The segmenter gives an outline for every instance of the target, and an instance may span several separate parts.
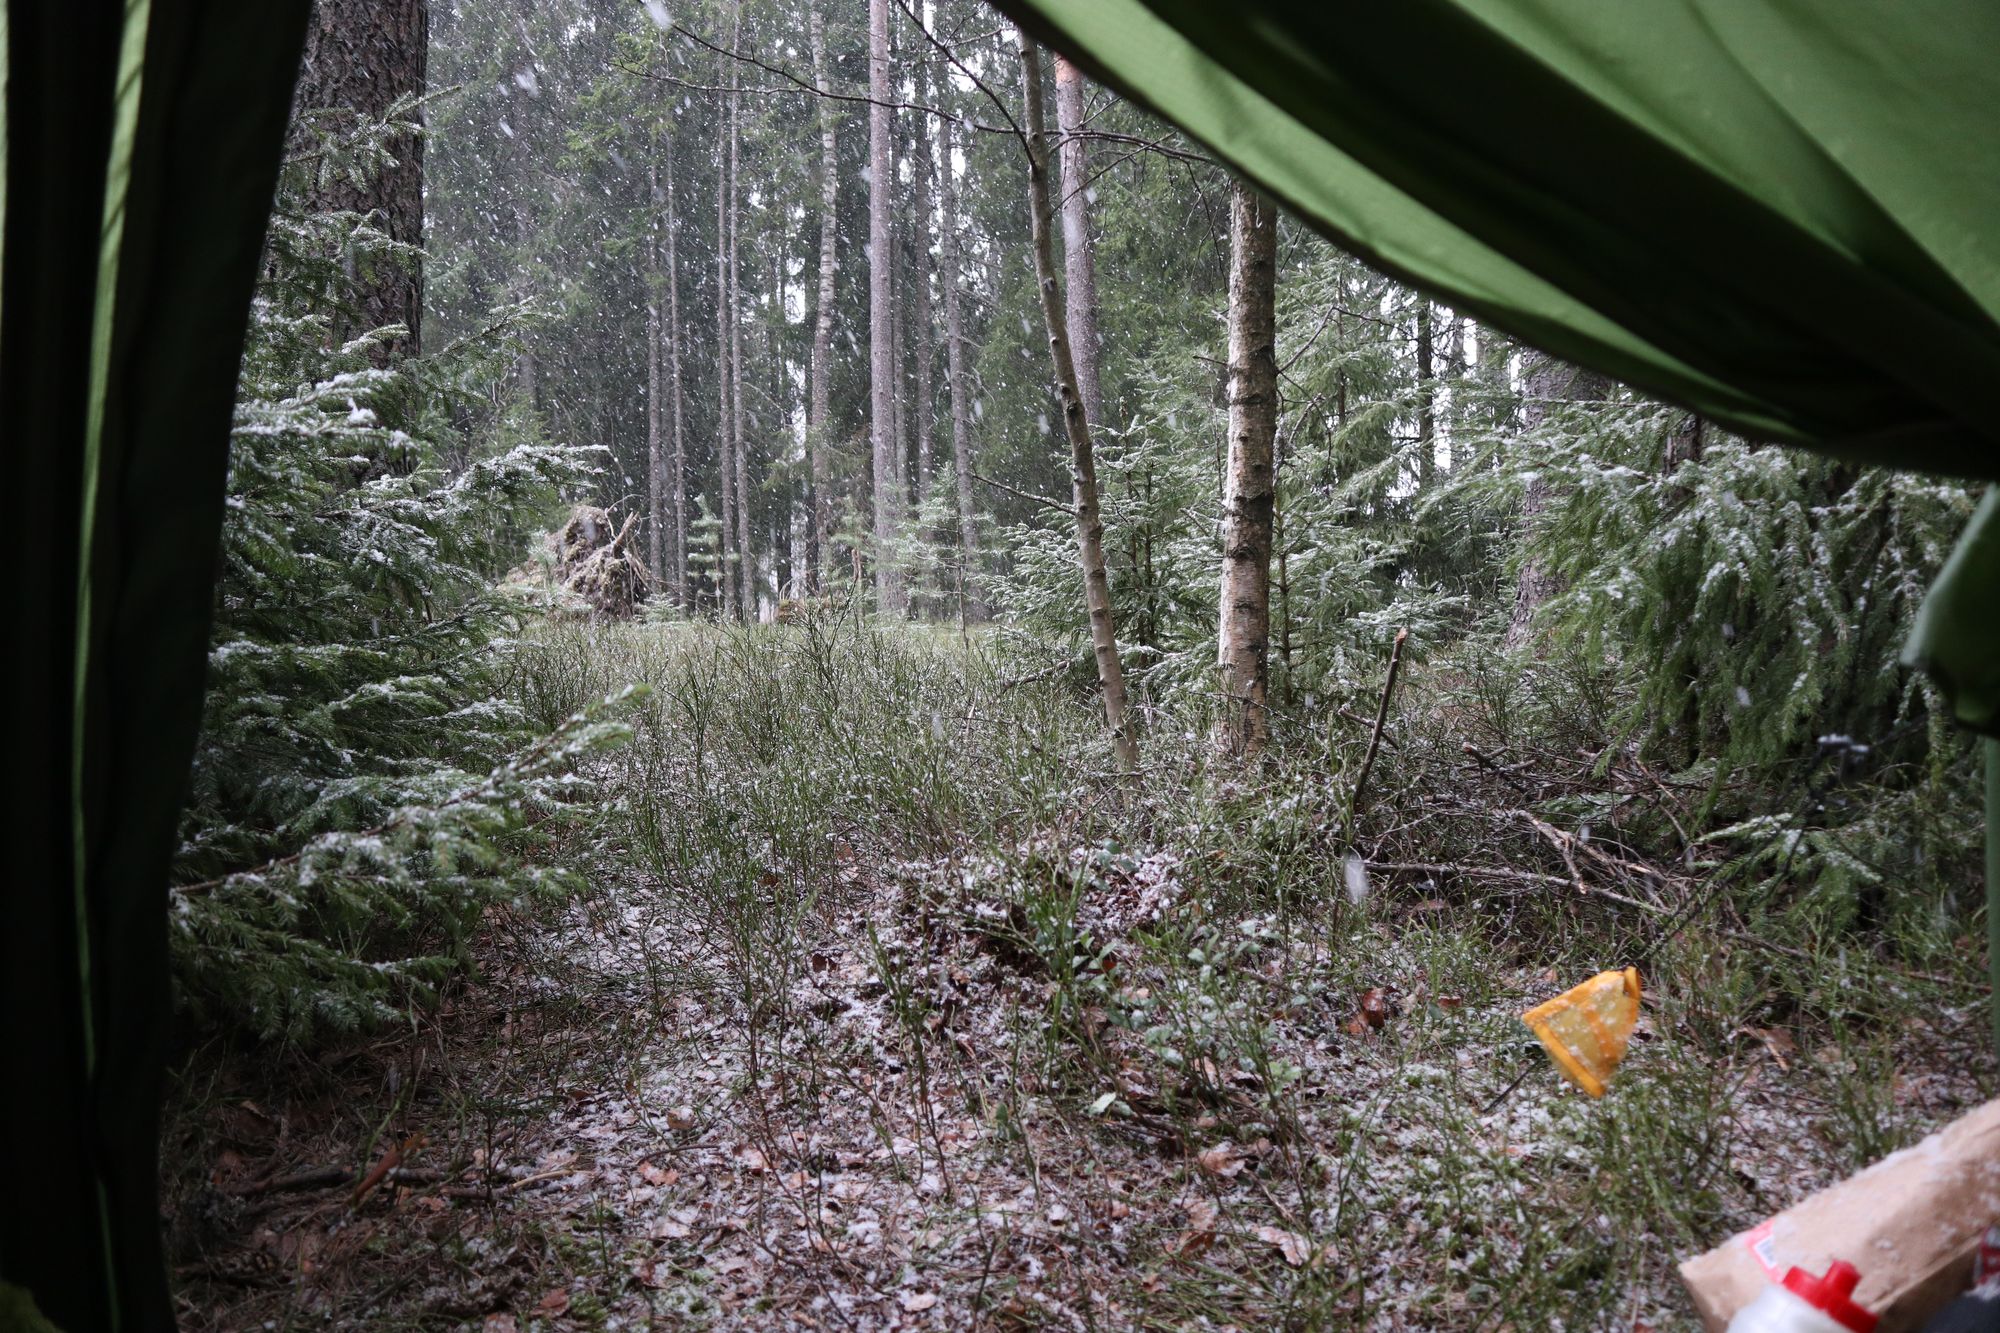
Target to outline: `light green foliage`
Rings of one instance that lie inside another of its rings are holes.
[[[1627,398],[1602,406],[1574,405],[1510,449],[1512,468],[1536,468],[1564,499],[1531,537],[1536,555],[1562,574],[1569,592],[1548,609],[1555,627],[1595,656],[1625,659],[1639,668],[1638,729],[1649,741],[1677,743],[1682,761],[1708,754],[1734,764],[1766,764],[1794,757],[1819,734],[1843,733],[1865,742],[1933,705],[1919,677],[1893,664],[1925,590],[1971,510],[1972,492],[1962,484],[1880,469],[1863,469],[1710,433],[1698,458],[1665,467],[1668,433],[1688,428],[1685,412]]]

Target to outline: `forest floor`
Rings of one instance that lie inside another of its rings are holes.
[[[655,642],[643,631],[550,641],[551,677],[581,696],[627,674],[653,682],[653,711],[610,786],[633,817],[624,870],[560,906],[493,911],[477,946],[479,974],[410,1028],[276,1063],[243,1052],[198,1054],[177,1089],[164,1148],[184,1329],[998,1328],[1692,1328],[1674,1264],[1994,1095],[1974,945],[1952,933],[1915,967],[1895,947],[1757,943],[1772,924],[1741,902],[1666,935],[1663,927],[1731,858],[1698,835],[1669,853],[1651,840],[1665,821],[1618,817],[1580,841],[1547,836],[1588,792],[1621,809],[1691,800],[1671,777],[1477,717],[1445,674],[1416,672],[1366,825],[1367,876],[1342,867],[1337,751],[1252,785],[1194,779],[1198,740],[1157,744],[1141,791],[1104,774],[1075,697],[929,643],[797,643],[775,667],[769,638],[720,639],[720,677],[695,664],[719,642]],[[1520,1011],[1603,967],[1646,956],[1648,997],[1634,1045],[1609,1096],[1595,1102],[1559,1082],[1519,1021]]]

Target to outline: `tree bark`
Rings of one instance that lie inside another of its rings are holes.
[[[741,179],[740,174],[741,105],[741,63],[732,61],[731,91],[729,95],[729,218],[727,247],[732,376],[732,410],[731,431],[737,505],[738,580],[741,616],[746,622],[757,618],[755,546],[752,539],[753,511],[746,428],[745,383],[742,335],[742,296],[740,262]],[[742,50],[742,0],[732,0],[731,50]]]
[[[1094,246],[1089,217],[1088,154],[1081,135],[1084,119],[1083,75],[1075,66],[1059,55],[1053,57],[1058,125],[1067,305],[1067,328],[1086,417],[1093,431],[1104,423],[1099,370],[1098,299],[1094,273]]]
[[[931,313],[931,224],[933,204],[932,159],[928,135],[917,132],[909,149],[914,207],[912,211],[910,285],[903,295],[903,307],[909,316],[908,335],[915,363],[913,410],[916,457],[913,495],[920,514],[931,498],[934,457],[934,325]],[[933,89],[926,64],[921,69],[917,100],[929,104],[933,98]]]
[[[821,152],[819,260],[808,417],[812,505],[808,546],[808,591],[819,592],[830,566],[832,530],[830,407],[832,343],[837,255],[838,149],[834,102],[826,94],[830,89],[826,66],[823,17],[817,3],[809,11],[809,35],[815,87],[823,94],[817,99]]]
[[[646,408],[648,495],[648,565],[656,583],[664,581],[666,550],[665,532],[666,436],[663,418],[663,365],[664,357],[662,324],[663,276],[659,270],[660,247],[649,226],[646,248],[647,316],[647,369],[648,383]],[[657,141],[653,145],[654,158],[648,162],[649,222],[654,217],[649,208],[658,203],[662,193],[657,157],[659,147]]]
[[[897,362],[894,353],[891,271],[895,260],[890,212],[894,197],[891,151],[889,0],[869,0],[870,178],[869,226],[871,393],[870,427],[872,448],[877,610],[884,616],[901,616],[907,603],[896,545],[903,511],[903,470],[897,455],[901,444],[895,428]]]
[[[736,415],[729,401],[736,390],[736,362],[730,359],[732,312],[730,305],[730,201],[735,186],[730,177],[730,145],[737,131],[726,99],[716,122],[716,485],[722,494],[722,531],[718,536],[718,561],[716,565],[716,598],[722,602],[722,614],[733,620],[740,614],[736,591],[736,451],[732,429]]]
[[[1433,318],[1430,300],[1420,294],[1418,298],[1416,325],[1416,351],[1418,391],[1419,480],[1426,487],[1433,481],[1436,468],[1435,374],[1433,339]]]
[[[525,203],[517,201],[514,207],[517,252],[522,261],[509,285],[515,302],[525,302],[531,297],[532,291],[525,264],[525,257],[532,252],[534,229],[529,209]],[[540,411],[538,360],[532,338],[524,338],[515,360],[514,372],[517,391],[531,409]]]
[[[1218,758],[1252,760],[1261,752],[1269,738],[1268,709],[1271,563],[1275,505],[1274,447],[1278,401],[1275,350],[1275,207],[1249,185],[1238,182],[1231,195],[1231,267],[1228,314],[1228,458],[1225,481],[1218,662],[1222,700],[1215,736]]]
[[[1667,435],[1661,475],[1670,477],[1685,463],[1700,462],[1705,452],[1705,420],[1697,413],[1688,413],[1676,423],[1675,428]]]
[[[1086,608],[1105,716],[1120,768],[1129,773],[1137,770],[1139,751],[1127,714],[1127,700],[1108,585],[1090,425],[1081,396],[1067,334],[1062,297],[1054,265],[1047,147],[1039,50],[1032,38],[1022,31],[1018,40],[1024,91],[1032,243],[1041,305],[1064,427],[1071,448],[1073,503]]]
[[[1533,623],[1539,608],[1563,590],[1562,579],[1547,568],[1535,555],[1535,541],[1543,516],[1557,498],[1539,468],[1524,487],[1520,518],[1526,554],[1517,577],[1515,604],[1503,645],[1511,651],[1533,642]],[[1537,351],[1530,351],[1524,371],[1522,433],[1531,435],[1545,426],[1552,405],[1563,401],[1580,402],[1602,400],[1608,391],[1608,383],[1601,375],[1581,370]]]
[[[946,366],[956,485],[963,584],[973,582],[978,560],[978,534],[974,504],[969,409],[963,346],[965,337],[960,291],[963,274],[957,226],[957,200],[953,166],[951,122],[939,116],[936,125],[939,160],[940,259],[946,336]],[[968,613],[983,618],[975,582]]]
[[[688,551],[689,533],[686,498],[685,406],[681,370],[682,329],[678,296],[677,236],[678,220],[675,193],[673,149],[670,145],[665,164],[665,216],[668,378],[671,407],[672,456],[671,493],[673,516],[673,585],[677,602],[684,611],[692,607],[688,579]]]
[[[342,109],[353,114],[354,123],[379,123],[400,99],[421,96],[426,90],[428,42],[428,0],[314,0],[294,102],[295,113],[306,110]],[[397,135],[385,145],[395,163],[366,182],[328,181],[309,193],[306,206],[314,211],[351,211],[365,217],[398,244],[419,248],[423,241],[423,141],[418,135]],[[337,338],[398,323],[408,328],[408,338],[392,340],[385,355],[418,355],[421,345],[423,275],[421,261],[415,254],[376,262],[358,280],[353,324],[342,319]],[[310,146],[295,130],[293,149]]]

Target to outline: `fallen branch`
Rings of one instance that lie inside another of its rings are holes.
[[[1366,863],[1371,871],[1494,879],[1548,885],[1577,889],[1578,883],[1562,876],[1505,867],[1440,863],[1384,862],[1370,860]],[[1870,960],[1869,965],[1905,979],[1990,994],[1991,984],[1936,973],[1899,967],[1879,960]],[[1716,933],[1725,938],[1805,962],[1821,963],[1825,959],[1805,949],[1767,939],[1747,931],[1721,927]],[[1657,917],[1671,917],[1669,910],[1610,890],[1583,885],[1580,890],[1585,895],[1605,898]]]
[[[1666,908],[1607,889],[1590,887],[1579,879],[1506,867],[1491,867],[1438,863],[1388,863],[1369,860],[1366,864],[1371,871],[1418,873],[1440,876],[1448,875],[1507,880],[1564,887],[1584,895],[1604,898],[1658,917],[1671,915]]]
[[[279,1176],[272,1176],[227,1190],[236,1197],[247,1198],[277,1193],[357,1186],[362,1178],[351,1168],[333,1166],[312,1166]],[[437,1168],[391,1167],[383,1178],[393,1184],[416,1184],[439,1183],[445,1179],[445,1173]]]
[[[356,1180],[356,1173],[349,1168],[328,1166],[316,1166],[279,1176],[272,1176],[244,1185],[232,1188],[228,1192],[239,1197],[256,1197],[264,1194],[350,1185]]]

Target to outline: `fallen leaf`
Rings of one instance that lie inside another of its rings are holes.
[[[1782,1071],[1790,1072],[1789,1058],[1797,1053],[1797,1045],[1793,1037],[1783,1029],[1750,1027],[1746,1026],[1739,1030],[1759,1040]]]
[[[677,1172],[670,1170],[664,1170],[649,1161],[642,1161],[637,1168],[638,1175],[647,1183],[654,1186],[663,1186],[673,1183],[677,1178]]]
[[[1201,1196],[1183,1205],[1187,1216],[1187,1227],[1176,1240],[1170,1252],[1180,1258],[1191,1259],[1205,1250],[1215,1240],[1219,1215],[1218,1207],[1213,1200]]]
[[[919,1313],[929,1309],[937,1304],[938,1296],[930,1292],[905,1292],[898,1300],[905,1312]]]
[[[485,1316],[482,1325],[482,1333],[517,1333],[517,1325],[514,1315],[506,1312],[495,1312]]]
[[[1264,1225],[1258,1227],[1255,1234],[1257,1239],[1278,1249],[1287,1264],[1294,1267],[1302,1266],[1312,1252],[1310,1239],[1295,1232]]]
[[[536,1312],[541,1315],[550,1317],[559,1316],[567,1312],[571,1303],[571,1297],[568,1289],[558,1288],[545,1293],[537,1303]]]
[[[1242,1170],[1246,1160],[1244,1154],[1232,1144],[1226,1141],[1202,1151],[1197,1158],[1200,1167],[1207,1173],[1223,1178],[1232,1178]]]

